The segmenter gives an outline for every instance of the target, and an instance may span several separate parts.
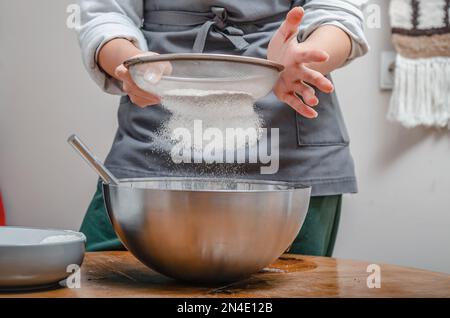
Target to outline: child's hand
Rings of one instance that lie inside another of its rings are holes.
[[[160,97],[156,95],[147,92],[138,87],[133,80],[129,71],[122,63],[115,70],[115,77],[122,81],[123,85],[123,89],[128,95],[133,103],[140,107],[145,107],[155,105],[160,103]],[[162,76],[168,72],[170,73],[170,64],[166,63],[153,63],[149,65],[149,69],[145,71],[144,78],[149,81],[153,83],[158,82]],[[135,57],[150,55],[155,55],[158,53],[151,52],[147,52],[132,56]]]
[[[332,83],[323,74],[308,67],[308,63],[319,63],[326,62],[329,57],[325,51],[314,49],[309,49],[306,44],[298,43],[297,36],[299,27],[304,15],[304,9],[297,7],[291,10],[287,15],[286,19],[272,38],[269,44],[267,55],[268,59],[281,64],[285,66],[285,70],[281,74],[280,78],[274,88],[275,95],[282,101],[286,103],[303,116],[310,118],[315,118],[318,114],[312,107],[316,106],[319,102],[314,89],[309,84],[314,86],[325,93],[331,93],[334,88]]]

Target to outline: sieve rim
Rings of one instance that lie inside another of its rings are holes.
[[[268,60],[260,58],[244,56],[240,56],[225,54],[213,54],[191,53],[168,53],[170,54],[165,54],[144,56],[134,57],[127,60],[123,63],[126,68],[129,68],[130,66],[152,62],[166,61],[183,60],[195,60],[218,61],[239,63],[256,65],[264,67],[269,67],[275,69],[279,72],[281,72],[284,70],[284,66],[275,62]]]

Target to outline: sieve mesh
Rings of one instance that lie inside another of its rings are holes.
[[[268,94],[278,79],[279,73],[283,70],[283,66],[264,59],[229,55],[209,54],[166,54],[160,55],[139,57],[131,59],[124,63],[128,67],[132,77],[138,86],[145,91],[161,96],[174,89],[191,89],[207,91],[227,91],[240,92],[252,95],[256,100]],[[151,79],[155,78],[152,73],[161,72],[163,63],[169,63],[171,71],[166,70],[164,75],[156,81]]]

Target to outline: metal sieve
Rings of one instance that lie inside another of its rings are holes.
[[[163,97],[174,90],[187,89],[206,91],[229,91],[249,94],[256,99],[263,97],[271,91],[284,67],[271,61],[259,58],[217,54],[198,54],[187,53],[183,54],[167,54],[137,57],[127,60],[124,64],[129,70],[135,83],[143,90]],[[152,76],[156,72],[161,72],[161,63],[170,63],[162,76]]]

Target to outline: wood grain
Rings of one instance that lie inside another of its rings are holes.
[[[97,253],[87,253],[81,272],[82,281],[80,289],[59,288],[36,292],[0,294],[0,297],[159,297],[320,297],[450,297],[450,275],[390,265],[381,265],[381,288],[371,289],[367,287],[367,271],[368,262],[353,261],[330,258],[290,255],[285,255],[268,268],[256,274],[245,280],[227,285],[215,286],[195,286],[178,282],[163,276],[147,268],[138,261],[128,252],[99,252]]]

